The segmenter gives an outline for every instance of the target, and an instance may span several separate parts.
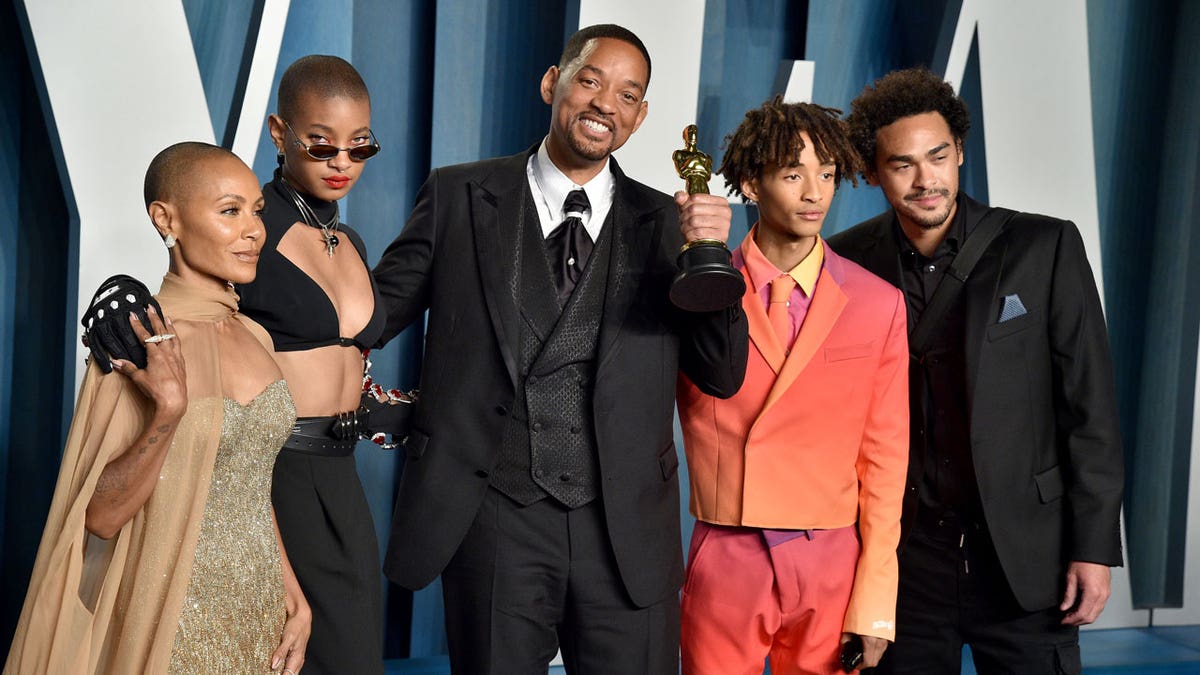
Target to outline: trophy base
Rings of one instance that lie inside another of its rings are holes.
[[[681,251],[677,262],[681,270],[675,278],[668,295],[673,304],[686,311],[702,313],[723,310],[739,302],[745,291],[745,282],[742,274],[731,266],[731,253],[722,243],[695,245]]]

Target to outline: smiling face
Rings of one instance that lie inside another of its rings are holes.
[[[644,97],[648,79],[648,66],[640,51],[630,43],[613,38],[596,38],[588,43],[579,56],[561,70],[553,65],[542,78],[541,89],[543,100],[552,106],[552,119],[547,144],[548,154],[556,166],[575,182],[582,184],[599,172],[608,156],[624,144],[645,118],[647,107]]]
[[[269,117],[270,132],[277,148],[281,148],[284,155],[283,176],[300,192],[328,201],[333,201],[345,196],[360,176],[365,162],[352,160],[344,150],[328,160],[313,159],[298,141],[306,145],[317,143],[331,144],[340,149],[371,144],[370,131],[370,105],[368,100],[338,96],[324,97],[311,93],[300,95],[294,118],[285,120],[275,113]]]
[[[196,163],[180,183],[180,192],[166,199],[152,202],[147,209],[155,225],[163,236],[174,235],[178,243],[171,249],[171,271],[190,282],[223,287],[228,282],[243,284],[253,281],[265,231],[260,216],[263,206],[263,198],[256,176],[236,157],[224,156],[204,159]]]
[[[868,183],[879,185],[888,201],[896,211],[902,226],[908,232],[936,230],[949,225],[954,215],[958,190],[959,168],[963,162],[961,141],[954,138],[945,119],[936,111],[901,118],[877,130],[875,160],[867,175]]]
[[[745,181],[741,186],[741,192],[755,202],[759,212],[759,244],[763,246],[764,239],[781,244],[795,244],[810,241],[815,243],[836,189],[837,166],[833,163],[820,161],[808,132],[801,132],[799,137],[803,147],[793,165],[784,167],[767,165],[759,177]]]

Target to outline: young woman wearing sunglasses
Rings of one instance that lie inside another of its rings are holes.
[[[363,427],[358,411],[363,386],[364,350],[377,341],[386,317],[366,262],[366,251],[360,236],[339,220],[338,201],[350,191],[364,170],[364,162],[381,149],[370,128],[370,98],[363,80],[349,63],[334,56],[307,56],[290,65],[280,81],[277,113],[268,116],[269,131],[280,156],[273,180],[263,186],[265,239],[255,282],[238,286],[242,312],[264,325],[273,340],[274,354],[294,398],[299,419],[276,462],[272,494],[281,533],[298,578],[312,608],[313,626],[306,657],[306,673],[382,673],[381,586],[378,546],[370,513],[355,466],[354,450]]]

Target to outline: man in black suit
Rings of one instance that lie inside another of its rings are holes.
[[[912,425],[908,484],[904,503],[895,645],[885,655],[881,673],[959,673],[962,644],[970,644],[979,673],[1080,673],[1078,626],[1095,621],[1109,596],[1110,567],[1122,564],[1119,513],[1124,478],[1112,373],[1102,308],[1079,232],[1070,221],[1003,210],[986,218],[1002,226],[909,366]],[[881,187],[892,209],[830,239],[832,248],[903,290],[912,332],[926,310],[935,306],[934,293],[939,284],[955,282],[947,272],[975,234],[984,241],[991,226],[983,221],[993,210],[957,191],[968,116],[951,86],[923,68],[890,73],[853,101],[848,122],[869,183]]]
[[[678,673],[679,612],[677,595],[682,579],[677,463],[672,424],[677,373],[681,370],[704,391],[723,398],[735,394],[745,373],[748,328],[738,306],[703,316],[681,313],[667,301],[677,253],[685,240],[728,237],[731,210],[723,197],[677,193],[673,200],[625,176],[610,155],[628,139],[646,116],[650,59],[639,39],[623,27],[606,25],[585,28],[569,39],[560,61],[541,78],[541,96],[553,109],[547,138],[519,155],[436,169],[423,186],[406,227],[373,270],[390,315],[385,341],[429,310],[421,388],[395,509],[385,571],[398,584],[416,590],[442,575],[452,669],[457,673],[543,673],[560,645],[569,673]]]

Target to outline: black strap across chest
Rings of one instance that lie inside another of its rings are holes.
[[[1007,209],[993,208],[984,215],[955,257],[949,269],[935,290],[928,305],[909,333],[908,345],[911,357],[919,362],[923,361],[930,342],[942,319],[958,297],[963,287],[986,250],[1017,212]]]

